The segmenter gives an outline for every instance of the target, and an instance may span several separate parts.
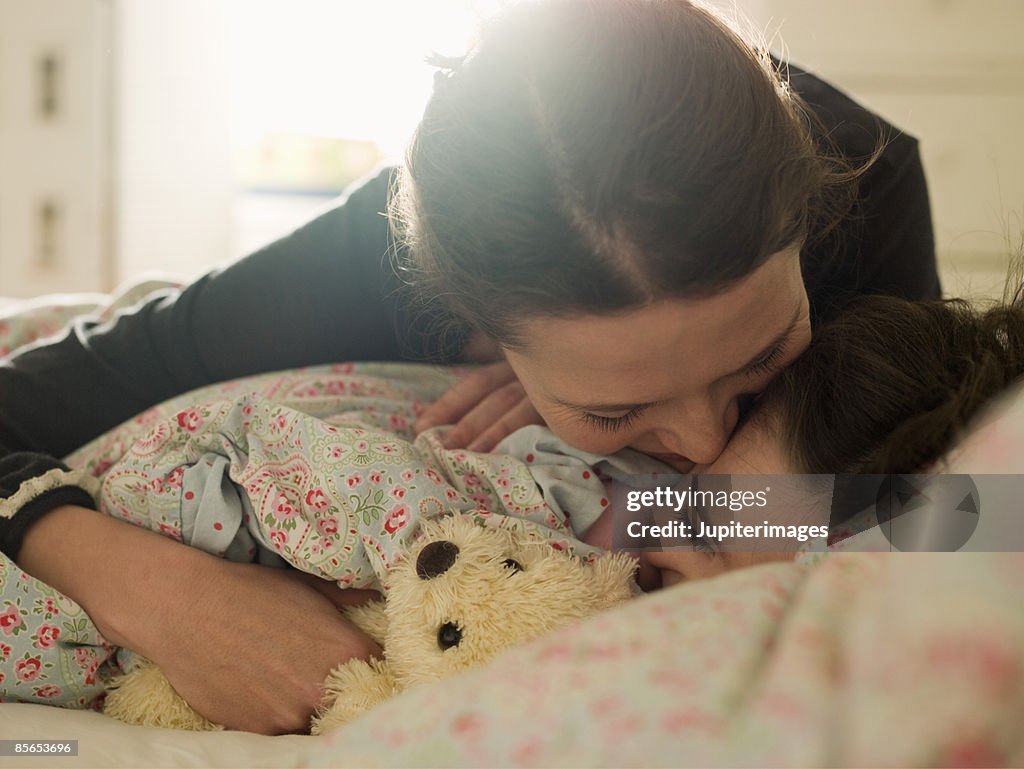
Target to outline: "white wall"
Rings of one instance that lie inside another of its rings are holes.
[[[920,140],[931,193],[939,259],[947,292],[956,295],[1000,294],[1009,252],[1024,241],[1024,79],[1024,2],[1015,0],[740,0],[739,5],[774,40],[784,44],[792,61],[821,75]]]

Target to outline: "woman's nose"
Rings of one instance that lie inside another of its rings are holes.
[[[717,405],[709,400],[689,409],[681,410],[670,423],[660,431],[659,438],[669,451],[685,456],[698,465],[711,464],[721,455],[738,421],[738,405],[734,399],[725,405]]]

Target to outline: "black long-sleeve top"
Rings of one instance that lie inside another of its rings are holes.
[[[260,372],[346,360],[421,359],[433,351],[435,359],[454,360],[459,353],[457,342],[432,350],[429,327],[409,309],[388,253],[393,242],[383,213],[392,169],[384,169],[299,229],[255,253],[205,275],[175,294],[157,298],[107,324],[79,319],[56,341],[18,353],[0,363],[0,550],[16,558],[25,530],[44,513],[64,503],[95,507],[80,475],[71,472],[57,459],[155,403],[205,384]],[[852,160],[869,157],[883,137],[889,139],[879,159],[860,180],[859,202],[833,239],[803,253],[814,317],[824,317],[850,297],[864,293],[894,293],[910,298],[936,298],[940,293],[927,191],[916,140],[894,129],[815,76],[790,68],[791,84],[820,119],[833,144]],[[836,239],[843,243],[840,259],[833,256]]]

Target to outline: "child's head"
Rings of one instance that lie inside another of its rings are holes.
[[[961,300],[913,302],[893,297],[873,296],[859,299],[839,317],[817,330],[808,350],[773,381],[720,460],[701,471],[712,473],[916,473],[928,468],[952,446],[978,410],[1024,373],[1024,304],[1018,301],[982,311]]]
[[[1020,301],[982,311],[963,301],[915,302],[877,295],[856,301],[844,314],[817,331],[807,351],[770,384],[717,461],[695,469],[696,473],[718,475],[752,475],[860,473],[880,474],[921,472],[943,456],[982,407],[1024,373],[1024,307]],[[790,559],[793,554],[772,549],[746,552],[731,548],[710,559],[706,554],[668,550],[645,553],[641,559],[647,574],[656,569],[663,585],[707,577],[760,562]],[[806,476],[803,485],[794,477],[789,496],[782,495],[783,521],[768,513],[774,523],[823,523],[819,513],[833,500],[831,486],[824,497]],[[782,478],[772,482],[774,498],[787,487]]]

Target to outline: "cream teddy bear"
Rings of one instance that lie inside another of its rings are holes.
[[[636,563],[623,553],[603,553],[588,564],[522,532],[479,526],[468,517],[455,515],[427,523],[407,555],[396,563],[385,579],[385,599],[345,610],[349,617],[384,648],[384,659],[352,660],[334,669],[325,681],[323,702],[312,722],[313,734],[332,730],[408,687],[482,665],[508,647],[539,636],[630,598]],[[156,667],[145,662],[113,683],[103,712],[128,723],[196,730],[221,729],[194,711],[181,699]]]

